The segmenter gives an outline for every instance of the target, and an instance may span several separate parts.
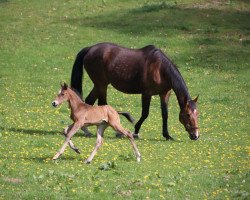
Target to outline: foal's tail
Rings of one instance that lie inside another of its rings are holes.
[[[84,57],[87,53],[89,49],[89,47],[85,47],[87,48],[83,48],[77,55],[72,69],[71,78],[71,87],[75,89],[77,91],[82,95],[82,87],[83,69],[83,61]]]
[[[130,122],[134,124],[135,120],[130,114],[131,113],[126,112],[122,112],[118,111],[118,114],[121,115],[125,116],[128,120]]]

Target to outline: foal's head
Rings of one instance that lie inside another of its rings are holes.
[[[64,101],[68,101],[69,99],[68,85],[65,83],[62,85],[61,84],[61,89],[56,97],[56,98],[52,103],[53,106],[56,107],[63,103]]]
[[[198,119],[198,115],[197,104],[198,96],[193,100],[185,100],[185,105],[183,109],[182,108],[179,115],[179,119],[180,121],[184,126],[186,130],[189,134],[190,139],[193,140],[197,140],[199,137]]]

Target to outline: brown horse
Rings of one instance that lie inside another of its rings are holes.
[[[124,115],[128,120],[132,122],[131,118],[128,113],[117,112],[115,109],[108,105],[100,106],[92,106],[87,104],[83,102],[79,96],[70,88],[65,83],[61,87],[61,89],[55,100],[52,103],[53,106],[56,107],[65,101],[68,101],[71,112],[71,118],[74,122],[73,124],[65,128],[64,134],[66,139],[62,147],[59,152],[55,154],[53,158],[54,160],[58,158],[64,151],[68,143],[75,152],[80,153],[80,151],[74,145],[71,139],[78,129],[89,126],[96,125],[98,130],[97,131],[97,139],[95,147],[93,151],[89,157],[84,163],[90,163],[95,155],[97,151],[101,146],[103,142],[103,135],[106,128],[110,126],[124,135],[128,137],[131,143],[138,161],[139,163],[141,156],[135,143],[132,134],[128,131],[123,128],[120,123],[120,119],[118,114]]]
[[[184,126],[189,135],[190,139],[195,140],[199,138],[198,121],[198,111],[196,106],[198,98],[198,95],[193,101],[191,98],[184,80],[176,66],[173,63],[163,52],[152,45],[150,45],[140,49],[132,49],[124,48],[114,44],[108,43],[102,43],[84,48],[78,53],[72,69],[71,82],[71,87],[75,89],[82,95],[82,87],[83,65],[94,85],[93,89],[84,101],[92,106],[98,98],[98,105],[106,105],[107,87],[110,84],[119,91],[130,94],[142,94],[141,100],[142,102],[142,110],[141,117],[135,126],[134,136],[138,136],[141,125],[148,116],[149,112],[150,103],[152,95],[159,95],[161,102],[162,120],[163,126],[163,136],[167,139],[173,139],[169,134],[167,126],[168,114],[168,102],[171,88],[175,92],[180,108],[179,120]]]

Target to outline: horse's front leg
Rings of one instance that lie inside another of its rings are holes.
[[[165,139],[168,140],[173,140],[173,138],[169,135],[168,128],[168,105],[169,97],[171,93],[169,90],[166,94],[162,95],[160,95],[161,105],[162,121],[162,131],[163,137],[167,138]]]
[[[138,122],[137,122],[135,126],[135,130],[134,135],[133,133],[134,138],[138,138],[139,136],[139,131],[142,124],[147,117],[148,117],[149,113],[150,104],[151,100],[151,96],[147,95],[144,95],[144,93],[141,98],[142,106],[142,112],[141,117]]]
[[[59,151],[60,152],[57,152],[53,158],[53,160],[56,160],[61,154],[62,156],[62,154],[65,150],[72,137],[80,127],[77,123],[74,123],[71,128],[67,134],[66,139],[65,137],[65,141],[62,147]]]

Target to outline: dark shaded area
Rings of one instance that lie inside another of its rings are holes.
[[[190,49],[190,53],[185,53],[187,55],[178,55],[178,60],[183,60],[184,63],[188,62],[192,65],[203,65],[202,68],[208,68],[224,70],[232,70],[235,63],[247,57],[247,50],[235,49],[226,46],[237,42],[236,46],[241,46],[246,49],[249,44],[249,40],[247,38],[250,33],[250,12],[234,10],[223,10],[195,8],[186,8],[180,7],[175,3],[164,3],[157,3],[145,4],[139,8],[129,9],[123,9],[100,13],[98,16],[90,17],[66,18],[63,22],[82,27],[92,27],[98,30],[111,31],[117,32],[121,34],[131,35],[131,37],[138,37],[147,36],[156,41],[159,48],[168,46],[172,38],[177,38],[176,35],[186,36],[192,38],[188,41],[194,49]],[[226,66],[221,66],[226,62],[230,63]],[[188,54],[194,58],[189,60]]]
[[[28,129],[12,128],[8,128],[0,127],[0,131],[7,131],[12,132],[25,134],[32,135],[38,134],[41,135],[50,135],[57,134],[61,132],[62,132],[62,130],[60,131],[48,131],[40,130]]]
[[[67,18],[64,22],[84,27],[93,27],[99,29],[106,29],[121,33],[127,33],[137,35],[137,34],[146,35],[151,34],[153,36],[160,31],[163,31],[171,35],[176,33],[176,31],[185,32],[187,31],[193,34],[198,33],[214,33],[219,32],[221,27],[231,30],[238,30],[245,34],[250,34],[250,23],[248,19],[250,18],[250,12],[242,12],[233,10],[231,11],[224,11],[212,9],[186,8],[179,7],[175,4],[160,3],[146,4],[142,7],[129,10],[125,10],[123,9],[110,12],[104,12],[97,16],[92,17]]]

